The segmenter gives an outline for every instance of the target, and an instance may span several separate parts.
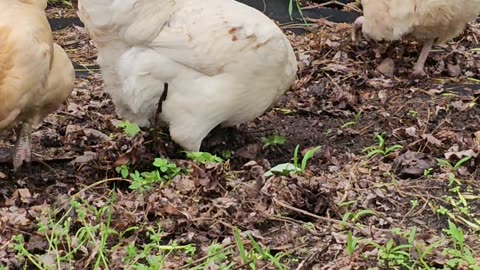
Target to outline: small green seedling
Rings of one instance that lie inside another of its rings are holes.
[[[290,163],[284,163],[277,165],[272,168],[264,174],[265,177],[269,177],[275,175],[281,175],[286,176],[290,174],[291,173],[298,174],[296,173],[301,173],[301,169],[295,166],[294,164]]]
[[[359,241],[356,237],[353,236],[352,231],[349,231],[347,235],[347,245],[346,249],[347,253],[350,257],[352,257],[354,253],[357,248]]]
[[[275,175],[282,175],[286,176],[292,173],[297,174],[301,174],[305,173],[308,161],[322,148],[318,146],[307,151],[302,159],[301,164],[298,164],[299,146],[298,144],[294,151],[293,163],[283,163],[273,167],[263,175],[266,177],[269,177]]]
[[[128,187],[133,190],[137,190],[141,192],[152,189],[153,184],[171,180],[176,176],[180,174],[182,170],[178,168],[176,164],[172,163],[165,159],[160,158],[156,158],[153,163],[153,166],[157,168],[153,171],[147,172],[142,172],[136,171],[131,173],[128,165],[124,165],[120,166],[115,169],[117,173],[121,174],[122,178],[131,180],[131,185]]]
[[[453,269],[460,269],[461,266],[468,266],[468,269],[480,270],[480,264],[477,262],[475,254],[472,251],[465,243],[465,238],[462,230],[459,228],[452,222],[448,220],[449,229],[443,230],[449,235],[451,240],[453,243],[453,248],[447,249],[443,252],[444,255],[448,254],[449,258],[447,261],[447,265]]]
[[[282,136],[274,135],[275,136],[264,137],[261,139],[263,144],[262,150],[268,147],[275,147],[281,145],[282,145],[286,142],[286,138]]]
[[[130,174],[129,167],[129,166],[125,164],[115,168],[116,172],[120,174],[124,179],[128,178],[129,174]]]
[[[220,244],[214,242],[208,247],[206,259],[203,263],[194,267],[189,267],[188,270],[201,270],[208,269],[211,265],[215,265],[220,270],[230,270],[235,269],[236,263],[231,261],[230,259],[233,253],[233,249],[224,247]]]
[[[472,159],[472,156],[466,156],[457,162],[453,165],[447,160],[443,159],[439,159],[437,158],[436,160],[439,166],[443,168],[448,168],[452,170],[452,171],[456,171],[467,162]]]
[[[353,126],[355,126],[359,121],[362,114],[362,111],[357,112],[354,116],[354,119],[351,121],[345,123],[340,127],[343,128],[347,128]]]
[[[355,224],[356,223],[364,216],[375,216],[378,214],[372,210],[364,209],[365,210],[361,210],[356,213],[355,214],[351,212],[347,212],[343,215],[342,220],[342,224],[341,222],[342,227],[345,227],[348,220],[351,220],[351,223]]]
[[[418,206],[419,205],[419,201],[417,200],[410,200],[409,202],[412,208],[414,208]]]
[[[158,168],[158,169],[161,173],[163,178],[167,180],[170,180],[181,173],[181,169],[177,167],[178,166],[174,163],[170,163],[168,160],[160,158],[155,158],[153,165]]]
[[[461,229],[457,227],[454,223],[449,220],[448,221],[449,229],[444,231],[450,235],[453,242],[455,248],[463,251],[465,247],[465,241],[463,233]]]
[[[378,144],[366,148],[361,151],[363,152],[367,152],[367,158],[372,158],[378,155],[386,156],[387,155],[393,152],[403,149],[403,146],[397,144],[389,147],[386,147],[385,139],[383,134],[379,134],[375,135],[375,138],[378,142]]]
[[[424,177],[428,177],[432,175],[433,173],[433,168],[427,168],[429,169],[425,169],[424,172]]]
[[[134,137],[141,131],[138,125],[134,123],[132,123],[128,121],[124,121],[117,125],[117,127],[122,128],[124,133],[129,137],[132,138]]]
[[[245,267],[241,268],[247,269],[249,268],[253,270],[257,269],[257,262],[260,261],[268,262],[275,266],[275,269],[284,270],[285,268],[280,261],[280,260],[285,254],[281,252],[275,254],[275,256],[271,254],[269,248],[264,250],[260,245],[251,235],[247,235],[249,241],[249,245],[254,248],[248,251],[241,237],[240,232],[237,228],[234,228],[234,236],[240,258]]]
[[[223,161],[223,159],[207,152],[187,152],[186,154],[188,159],[195,161],[201,164],[222,163]]]
[[[414,227],[408,232],[403,232],[398,228],[392,229],[392,234],[401,236],[402,238],[408,236],[407,243],[398,245],[392,238],[385,245],[381,245],[369,240],[366,243],[375,247],[378,249],[377,257],[378,265],[385,267],[388,269],[407,269],[411,270],[418,269],[431,269],[423,260],[424,257],[431,253],[433,248],[428,247],[424,250],[418,249],[414,246],[414,242],[416,233],[416,228]],[[412,255],[414,248],[420,259],[416,260]]]
[[[408,113],[410,117],[415,118],[417,117],[418,113],[418,112],[414,110],[410,110]]]

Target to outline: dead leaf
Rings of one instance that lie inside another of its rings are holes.
[[[432,144],[432,145],[440,147],[442,144],[443,143],[432,135],[430,134],[424,134],[420,137],[425,140],[426,139],[428,143]]]
[[[444,155],[447,160],[459,160],[465,157],[477,157],[479,153],[474,151],[470,149],[468,150],[461,151],[449,152],[445,153]]]
[[[77,164],[76,165],[80,164],[84,164],[96,159],[97,157],[97,153],[95,152],[87,151],[82,155],[77,157],[69,163],[73,164]]]
[[[102,132],[95,129],[87,128],[85,130],[84,128],[84,133],[87,137],[96,139],[102,142],[106,141],[110,141],[111,139],[111,138]]]
[[[455,65],[448,63],[447,66],[448,73],[450,77],[457,77],[461,75],[461,67],[457,64]]]
[[[412,127],[409,127],[405,129],[406,134],[410,136],[411,137],[416,137],[416,129],[413,125]]]
[[[395,62],[390,58],[386,58],[377,66],[376,70],[386,77],[391,78],[394,76],[395,68]]]
[[[434,168],[437,164],[435,160],[430,156],[424,153],[408,151],[403,154],[399,155],[394,161],[394,167],[397,167],[397,172],[400,178],[414,178],[423,177],[425,170],[432,168]]]
[[[179,191],[186,192],[190,191],[194,189],[196,185],[195,186],[195,181],[192,180],[186,177],[181,177],[176,183],[176,187]]]

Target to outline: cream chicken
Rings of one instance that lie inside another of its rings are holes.
[[[157,116],[161,123],[168,125],[172,139],[187,151],[199,151],[203,138],[216,126],[232,126],[252,120],[262,114],[283,94],[287,91],[295,79],[297,68],[295,54],[289,42],[277,25],[259,11],[233,0],[79,0],[79,14],[98,49],[98,62],[101,68],[106,90],[114,102],[118,115],[141,126],[153,125]]]
[[[23,163],[31,161],[31,135],[32,129],[38,127],[46,116],[57,109],[73,91],[74,75],[73,65],[64,50],[53,42],[52,33],[45,14],[47,0],[0,0],[0,7],[0,131],[13,127],[17,122],[21,124],[13,154],[13,166],[16,171]]]
[[[360,31],[368,37],[378,41],[383,40],[391,41],[400,39],[404,36],[408,35],[412,36],[423,43],[423,47],[413,70],[412,75],[416,77],[422,77],[426,75],[424,71],[424,64],[433,45],[447,42],[462,33],[467,23],[475,20],[480,12],[480,0],[361,0],[364,15],[358,18],[354,24],[353,39],[357,41]]]

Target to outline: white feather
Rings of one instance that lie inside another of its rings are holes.
[[[237,124],[252,120],[265,112],[293,83],[297,69],[296,59],[292,48],[282,31],[267,17],[257,10],[232,0],[79,0],[79,14],[96,43],[106,91],[110,94],[120,116],[144,126],[149,125],[154,116],[165,82],[169,83],[169,90],[160,119],[169,125],[172,138],[188,151],[198,151],[202,140],[212,128],[220,124],[225,126]]]

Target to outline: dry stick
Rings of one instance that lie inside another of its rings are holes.
[[[31,236],[34,235],[40,235],[40,234],[28,232],[23,230],[12,227],[8,225],[4,225],[6,226],[3,228],[9,229],[13,231],[21,233],[27,235]],[[1,247],[0,250],[2,250]]]
[[[353,7],[349,5],[345,4],[344,3],[333,0],[328,2],[320,4],[312,5],[303,8],[301,8],[305,10],[310,9],[312,9],[322,7],[332,4],[337,4],[346,7],[348,7],[360,13],[362,13],[362,11],[356,7]]]
[[[441,122],[432,130],[430,134],[432,134],[433,137],[433,133],[437,131],[437,129],[444,125],[447,120],[445,119],[443,120],[441,121],[443,122]],[[423,153],[427,147],[428,144],[430,144],[427,138],[426,141],[421,151]],[[427,133],[422,133],[425,134]]]
[[[100,245],[96,245],[92,250],[91,254],[90,255],[85,262],[84,265],[85,268],[94,260],[96,255],[99,253]],[[107,270],[109,269],[107,265]]]
[[[286,203],[279,200],[274,197],[275,198],[272,198],[273,202],[283,207],[288,209],[302,214],[308,216],[321,220],[337,224],[344,226],[346,226],[360,230],[363,234],[368,235],[370,234],[362,229],[364,228],[359,228],[359,226],[355,226],[355,225],[349,222],[345,222],[338,220],[330,218],[319,216],[304,210],[291,206]],[[376,228],[377,230],[382,231],[389,231],[378,228]]]
[[[307,257],[306,259],[305,259],[300,263],[296,269],[296,270],[300,270],[303,269],[304,266],[308,259]]]
[[[403,217],[399,224],[403,224],[406,218],[408,218],[412,216],[414,216],[410,214],[413,213],[415,209],[413,206]],[[428,205],[429,201],[428,199],[427,199],[419,211],[417,211],[416,210],[415,215],[417,215],[423,212],[427,205]],[[421,197],[423,201],[424,198]]]
[[[337,89],[337,90],[341,91],[342,89],[333,79],[328,73],[325,73],[326,77],[327,76]]]
[[[311,262],[314,256],[318,256],[318,254],[322,254],[327,251],[330,245],[325,245],[322,249],[317,251],[312,254],[311,254],[300,263],[296,269],[296,270],[300,270],[304,268],[305,264]]]
[[[353,225],[348,223],[343,223],[342,221],[330,218],[319,216],[317,215],[301,209],[299,209],[293,206],[291,206],[286,203],[279,200],[275,198],[273,198],[273,202],[283,207],[288,209],[302,214],[308,216],[312,217],[316,219],[322,220],[324,221],[342,225],[342,224]]]
[[[222,251],[220,251],[214,254],[208,255],[207,255],[196,260],[187,265],[182,266],[180,269],[186,269],[191,266],[202,262],[203,261],[207,260],[209,258],[214,257]],[[239,267],[232,269],[232,270],[236,269],[240,269],[244,267],[250,263],[254,261],[253,260],[239,266]],[[224,225],[233,229],[234,227],[230,224],[228,224],[222,221],[217,221],[220,223]],[[199,220],[213,220],[215,219],[209,218],[204,218],[206,219],[200,218],[196,218],[198,219],[192,219],[192,221]],[[235,244],[231,244],[224,246],[224,248],[225,249],[231,248],[235,246]],[[293,252],[287,252],[290,254]],[[296,250],[298,248],[297,246]],[[300,246],[303,247],[305,246]]]
[[[80,190],[69,198],[74,199],[76,199],[79,195],[87,190],[102,184],[115,181],[125,181],[131,183],[132,183],[132,181],[127,179],[119,178],[108,178],[110,179],[105,179],[94,183]]]
[[[292,23],[284,23],[286,24],[282,24],[280,27],[285,30],[287,29],[296,28],[302,28],[306,30],[310,29],[309,28],[308,26],[305,26],[305,24]]]
[[[252,260],[249,261],[237,267],[232,269],[232,270],[236,270],[241,269],[245,267],[254,261]]]
[[[405,107],[411,103],[414,103],[410,101],[408,101],[404,103],[392,114],[396,114]]]
[[[424,129],[422,133],[422,134],[426,134],[427,128],[428,128],[428,124],[430,120],[431,112],[430,113],[430,108],[428,108],[427,111],[427,117]],[[419,149],[419,152],[424,152],[425,148],[427,147],[428,141],[427,139],[427,141],[421,149]]]
[[[359,130],[360,133],[365,131],[371,127],[371,126],[375,125],[375,123],[371,123],[373,124],[370,124]]]
[[[57,178],[60,178],[60,175],[49,165],[44,161],[40,159],[38,159],[34,160],[34,161],[39,163],[43,165],[49,169],[49,170],[55,174]],[[34,153],[33,155],[37,157],[41,158],[44,156],[39,155]]]
[[[223,251],[219,251],[214,254],[204,256],[194,261],[189,264],[185,265],[181,267],[180,266],[180,270],[189,268],[190,266],[195,265],[198,263],[202,263],[201,262],[213,257],[214,257]],[[235,244],[230,244],[225,246],[224,245],[224,249],[226,249],[231,248],[235,246]]]
[[[476,34],[475,33],[471,33],[473,34],[473,38],[475,39],[475,43],[478,44],[479,44],[479,42]]]

